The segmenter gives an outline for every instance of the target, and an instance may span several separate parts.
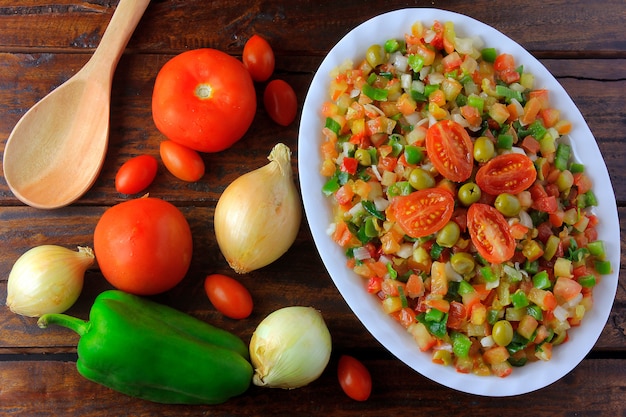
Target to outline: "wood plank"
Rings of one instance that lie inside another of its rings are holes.
[[[293,390],[270,389],[253,386],[243,395],[220,405],[204,406],[181,406],[163,405],[131,398],[86,380],[79,376],[73,362],[41,361],[0,362],[0,379],[4,382],[0,391],[0,413],[16,416],[79,415],[83,417],[106,415],[129,415],[131,409],[133,417],[164,416],[175,416],[179,417],[204,415],[255,416],[331,415],[337,417],[352,415],[369,416],[380,416],[383,409],[386,415],[401,415],[410,412],[422,415],[439,415],[445,406],[446,415],[463,416],[481,415],[487,417],[504,416],[527,416],[529,412],[536,417],[571,416],[624,416],[626,411],[623,395],[626,385],[623,375],[626,371],[625,361],[609,360],[586,360],[561,380],[541,390],[519,396],[496,398],[476,396],[457,392],[443,387],[421,376],[398,361],[381,358],[362,359],[371,372],[374,390],[367,403],[352,401],[342,393],[336,378],[336,365],[340,352],[336,352],[322,376],[309,386]],[[590,384],[588,377],[603,375]]]
[[[294,7],[258,1],[248,1],[243,7],[228,0],[212,1],[208,6],[204,0],[190,0],[183,3],[172,0],[153,2],[142,19],[150,24],[140,24],[129,44],[129,50],[140,50],[144,52],[177,51],[201,47],[216,47],[234,54],[240,53],[246,40],[255,33],[262,33],[274,42],[279,55],[299,54],[302,50],[312,54],[323,54],[348,31],[368,18],[389,11],[407,7],[407,2],[396,0],[368,4],[367,10],[355,13],[351,2],[337,2],[326,0],[313,3],[303,2]],[[543,54],[547,52],[573,55],[574,51],[588,51],[596,55],[608,54],[626,50],[626,41],[623,36],[622,21],[626,6],[622,0],[551,2],[542,2],[539,7],[533,0],[523,0],[501,4],[496,7],[488,0],[470,1],[456,1],[452,10],[472,17],[496,28],[528,49]],[[87,3],[66,0],[50,3],[37,0],[0,3],[0,43],[13,51],[29,49],[66,49],[70,51],[95,48],[113,12],[116,2],[101,0]],[[417,6],[450,9],[450,6],[426,3]]]

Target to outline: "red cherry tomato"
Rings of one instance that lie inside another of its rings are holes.
[[[174,287],[183,279],[189,267],[192,255],[192,239],[190,227],[180,210],[170,203],[160,199],[146,197],[123,202],[106,210],[98,222],[94,232],[94,250],[102,274],[115,288],[138,295],[151,295],[161,293]]]
[[[169,172],[179,179],[189,182],[194,182],[199,180],[205,174],[205,165],[203,160],[197,151],[170,140],[161,141],[160,148],[160,156],[165,166]]]
[[[243,49],[242,60],[245,66],[248,70],[253,80],[258,82],[262,82],[268,80],[274,71],[275,63],[275,57],[272,49],[270,45],[265,39],[260,36],[255,34],[247,41]]]
[[[451,219],[454,209],[454,199],[450,192],[437,188],[429,188],[422,190],[416,191],[408,195],[394,198],[391,204],[391,208],[393,215],[398,223],[407,235],[416,238],[427,236],[439,230]]]
[[[115,187],[118,192],[124,194],[135,194],[147,188],[153,181],[157,174],[158,164],[157,159],[149,155],[141,155],[130,159],[123,164],[119,169],[115,178]]]
[[[264,106],[270,117],[277,123],[283,126],[287,126],[292,123],[296,116],[297,112],[297,97],[292,87],[285,81],[277,79],[278,80],[272,80],[267,86],[264,92]]]
[[[531,159],[526,155],[514,153],[499,155],[490,160],[477,171],[476,176],[476,182],[481,190],[489,194],[496,195],[503,193],[517,194],[529,188],[535,181],[537,176],[537,172]]]
[[[501,213],[494,207],[486,204],[478,203],[474,203],[469,208],[467,214],[467,225],[470,235],[471,240],[480,255],[489,262],[494,263],[502,263],[512,258],[515,251],[515,240],[512,235],[507,221]]]
[[[439,173],[449,180],[457,182],[462,182],[468,179],[471,175],[473,167],[473,144],[465,128],[458,123],[451,120],[442,120],[428,128],[426,138],[426,147],[429,158]]]
[[[229,318],[238,319],[242,319],[248,317],[251,313],[253,309],[253,301],[250,292],[238,281],[228,276],[220,274],[213,274],[207,276],[204,283],[204,287],[207,295],[210,301],[216,309]]]
[[[344,392],[351,398],[357,401],[364,401],[368,399],[371,393],[372,387],[372,383],[371,376],[368,370],[360,361],[353,357],[346,355],[342,355],[339,360],[338,367],[338,376],[339,382]]]
[[[256,92],[249,72],[239,60],[223,52],[208,48],[186,51],[171,59],[161,69],[156,78],[152,100],[153,119],[157,128],[169,139],[200,152],[215,152],[223,150],[231,146],[245,134],[252,122],[256,111]]]

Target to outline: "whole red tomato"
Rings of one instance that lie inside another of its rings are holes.
[[[170,203],[157,198],[140,198],[123,202],[108,209],[97,223],[94,234],[94,251],[102,274],[115,288],[138,295],[152,295],[164,292],[174,287],[183,279],[189,267],[192,255],[192,239],[190,227],[180,210]]]
[[[230,147],[245,134],[252,122],[256,111],[256,92],[249,72],[239,60],[221,51],[209,48],[204,48],[184,52],[171,59],[160,69],[155,82],[152,100],[152,114],[156,127],[169,139],[200,152],[217,152]]]

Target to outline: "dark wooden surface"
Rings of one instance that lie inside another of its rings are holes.
[[[311,305],[322,310],[334,339],[332,359],[322,377],[305,388],[289,391],[252,387],[242,396],[218,406],[165,406],[130,398],[81,378],[74,366],[77,336],[61,328],[38,330],[35,319],[21,317],[0,306],[0,416],[168,416],[321,415],[344,416],[420,415],[497,416],[626,416],[626,276],[623,265],[613,311],[593,351],[579,366],[559,381],[540,391],[510,398],[488,398],[464,394],[442,387],[411,370],[384,350],[363,327],[343,301],[319,259],[305,220],[295,243],[287,254],[269,267],[238,277],[252,292],[256,307],[251,317],[241,321],[225,319],[212,308],[201,287],[204,275],[214,272],[231,273],[216,245],[212,222],[214,208],[221,192],[236,176],[265,164],[268,151],[280,139],[292,148],[296,170],[298,122],[286,128],[274,125],[260,105],[251,129],[237,145],[219,154],[204,155],[208,173],[199,183],[188,184],[178,181],[161,167],[150,193],[179,205],[193,229],[194,255],[191,269],[181,285],[156,299],[234,332],[248,341],[258,322],[270,312],[288,305]],[[213,47],[239,57],[245,42],[254,32],[265,36],[275,49],[277,65],[274,77],[287,80],[295,89],[301,105],[314,72],[326,53],[350,29],[376,14],[404,7],[433,7],[463,13],[489,24],[526,47],[558,78],[580,109],[597,140],[609,170],[619,208],[621,235],[626,228],[626,103],[623,96],[626,91],[626,3],[622,0],[559,0],[494,2],[490,0],[422,1],[309,1],[154,0],[140,23],[118,67],[113,85],[110,146],[102,173],[93,188],[75,204],[57,211],[40,211],[23,205],[11,195],[4,179],[0,177],[0,300],[4,305],[8,273],[19,255],[33,246],[48,243],[70,247],[92,245],[94,228],[103,210],[127,198],[114,192],[114,178],[117,168],[130,157],[142,153],[157,155],[160,136],[149,114],[152,88],[158,70],[170,57],[192,48]],[[40,98],[74,74],[91,57],[118,2],[106,0],[78,1],[0,0],[0,151],[17,120]],[[335,377],[339,354],[348,353],[362,359],[372,374],[374,387],[371,399],[361,404],[345,397]],[[95,296],[108,286],[96,267],[87,272],[84,292],[69,312],[85,318]],[[626,240],[622,236],[622,266]]]

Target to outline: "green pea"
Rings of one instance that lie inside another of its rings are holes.
[[[370,166],[371,164],[371,156],[369,152],[365,149],[360,148],[355,151],[355,157],[361,166]]]
[[[481,189],[475,182],[469,182],[462,185],[459,189],[457,193],[459,201],[465,206],[468,206],[478,201],[481,197]]]
[[[437,234],[436,241],[440,246],[449,248],[455,245],[460,237],[460,228],[458,224],[453,221],[449,221]]]
[[[482,163],[486,162],[494,156],[495,152],[495,147],[493,142],[489,138],[482,136],[477,138],[474,144],[473,152],[474,158],[477,162]]]
[[[514,195],[507,193],[502,193],[497,196],[494,205],[497,210],[505,216],[508,217],[516,216],[520,212],[521,206],[519,199]]]
[[[454,271],[460,274],[464,275],[468,274],[474,270],[475,266],[475,261],[473,257],[470,253],[464,252],[457,252],[452,255],[450,259],[451,265]]]
[[[380,45],[376,44],[369,47],[366,52],[366,60],[371,67],[375,68],[380,65],[384,62],[385,54],[383,47]]]
[[[419,168],[415,168],[410,172],[408,180],[410,185],[416,190],[420,190],[433,187],[435,184],[435,180],[428,172],[423,169]]]
[[[495,343],[501,346],[506,346],[512,342],[514,334],[512,326],[510,322],[506,320],[499,320],[493,325],[492,332],[492,337]]]

